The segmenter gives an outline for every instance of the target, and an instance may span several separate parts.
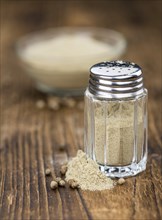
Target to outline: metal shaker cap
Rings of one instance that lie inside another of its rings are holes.
[[[144,91],[143,80],[143,76],[141,68],[137,64],[129,62],[123,61],[112,61],[110,62],[104,62],[98,63],[94,65],[90,68],[89,91],[93,94],[104,98],[118,98],[116,99],[125,98],[129,98],[138,96],[142,95]]]

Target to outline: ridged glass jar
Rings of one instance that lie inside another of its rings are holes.
[[[143,78],[141,68],[136,64],[128,62],[118,61],[111,62],[102,62],[91,67],[89,85],[85,93],[85,131],[84,138],[85,150],[88,155],[100,165],[100,169],[108,176],[113,177],[120,177],[133,176],[146,169],[147,155],[147,91],[143,86]]]

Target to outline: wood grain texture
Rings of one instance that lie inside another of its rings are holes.
[[[162,97],[161,54],[161,25],[160,21],[161,13],[161,1],[126,1],[79,1],[29,1],[2,1],[1,32],[1,103],[1,131],[0,154],[0,219],[37,219],[74,220],[93,219],[97,220],[118,219],[146,219],[157,220],[162,219],[162,148],[161,143],[162,125],[161,110]],[[146,87],[149,91],[149,154],[146,172],[127,180],[125,185],[116,187],[112,190],[99,192],[90,192],[71,189],[67,186],[54,191],[50,190],[50,182],[52,178],[59,175],[59,168],[62,163],[66,162],[75,155],[78,149],[83,149],[83,111],[76,109],[63,108],[55,112],[46,108],[39,111],[35,105],[37,99],[46,99],[44,95],[35,90],[33,83],[18,67],[13,48],[17,39],[29,32],[57,26],[101,26],[118,30],[126,36],[128,43],[128,50],[122,59],[134,61],[143,67]],[[45,177],[44,172],[48,166],[52,171],[52,177]],[[61,145],[65,147],[64,151],[58,150]]]

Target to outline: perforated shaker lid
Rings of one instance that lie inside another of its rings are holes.
[[[97,96],[99,96],[107,98],[126,98],[135,97],[141,95],[144,91],[143,80],[143,76],[141,68],[136,64],[134,63],[123,61],[112,61],[110,62],[104,62],[98,63],[94,65],[90,68],[90,72],[89,89],[91,93]]]

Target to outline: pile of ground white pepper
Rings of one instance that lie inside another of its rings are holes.
[[[105,190],[112,189],[116,184],[116,183],[120,185],[125,183],[125,180],[122,178],[120,179],[116,182],[109,178],[100,171],[97,163],[86,155],[82,150],[78,150],[77,155],[77,156],[73,158],[66,164],[61,166],[60,171],[61,177],[56,177],[51,181],[50,185],[51,189],[56,189],[59,187],[65,187],[65,185],[67,185],[73,189],[75,189],[79,188],[83,190],[95,191],[98,190]],[[46,176],[51,175],[51,171],[48,167],[45,172]]]

